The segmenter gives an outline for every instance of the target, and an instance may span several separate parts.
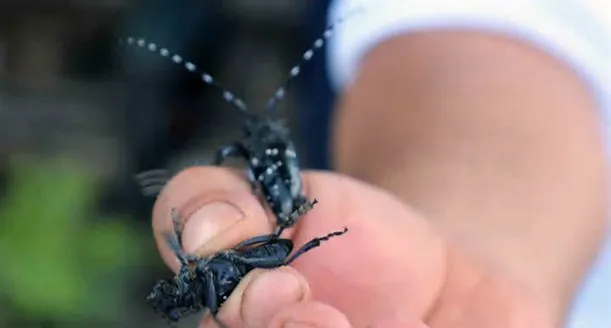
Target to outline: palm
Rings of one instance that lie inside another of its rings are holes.
[[[421,319],[434,328],[479,327],[544,327],[536,324],[536,311],[525,303],[528,299],[524,293],[516,291],[515,286],[501,277],[489,275],[466,257],[459,256],[455,250],[449,250],[444,241],[426,221],[396,198],[383,191],[339,175],[316,173],[307,175],[311,195],[320,199],[320,204],[302,221],[293,237],[298,246],[315,236],[347,225],[349,232],[345,235],[332,240],[296,261],[294,265],[309,281],[315,298],[336,307],[353,320],[354,327],[362,327],[381,318],[391,318],[401,321],[416,317]],[[445,279],[448,271],[454,272],[452,279]]]

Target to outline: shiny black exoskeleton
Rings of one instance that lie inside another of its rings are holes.
[[[208,257],[200,257],[190,254],[185,254],[181,246],[181,232],[180,221],[177,210],[173,210],[172,215],[174,226],[174,232],[166,236],[169,245],[177,257],[181,265],[180,271],[173,278],[158,281],[147,298],[147,302],[158,312],[172,322],[176,322],[185,316],[203,309],[209,309],[212,316],[220,327],[225,327],[216,316],[220,307],[231,294],[243,277],[249,272],[256,268],[275,268],[289,264],[309,250],[319,246],[324,241],[347,232],[347,228],[329,234],[323,237],[314,238],[290,255],[294,246],[292,240],[279,238],[275,235],[258,236],[247,240],[228,250],[223,251]]]
[[[289,137],[288,130],[279,122],[255,116],[249,116],[244,126],[244,137],[239,141],[229,146],[222,148],[217,152],[214,164],[221,165],[228,157],[236,157],[244,159],[248,163],[246,171],[248,179],[254,191],[258,192],[264,199],[276,217],[278,228],[275,234],[280,235],[284,229],[292,226],[300,216],[310,210],[317,201],[315,198],[311,203],[302,193],[302,181],[298,158],[294,145]]]
[[[243,136],[240,140],[218,150],[214,161],[214,165],[220,165],[230,157],[243,159],[246,163],[248,179],[254,190],[258,191],[277,219],[277,229],[275,234],[279,236],[283,230],[294,225],[299,217],[311,210],[316,200],[309,201],[303,194],[301,172],[297,152],[286,127],[280,120],[272,120],[269,115],[283,97],[290,82],[300,74],[302,64],[310,60],[313,56],[315,51],[321,48],[332,34],[334,26],[348,17],[345,16],[329,26],[324,32],[302,56],[301,61],[290,70],[289,77],[270,99],[264,109],[264,115],[259,116],[248,110],[244,102],[222,86],[209,74],[199,70],[195,64],[184,60],[182,56],[171,53],[168,49],[141,38],[128,38],[124,41],[129,45],[136,45],[169,58],[189,71],[200,75],[203,82],[221,90],[225,101],[245,114],[245,122],[243,126]],[[142,186],[145,195],[156,195],[169,179],[170,174],[162,170],[151,170],[135,176]]]

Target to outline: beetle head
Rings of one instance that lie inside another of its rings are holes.
[[[268,118],[251,117],[246,120],[243,127],[245,135],[248,137],[256,138],[256,140],[260,140],[265,143],[284,142],[289,139],[289,131],[286,126],[284,120],[275,120]]]
[[[170,318],[173,310],[178,307],[179,296],[180,294],[178,289],[173,280],[159,280],[155,285],[151,293],[147,296],[146,301],[156,311],[160,313],[164,316]]]

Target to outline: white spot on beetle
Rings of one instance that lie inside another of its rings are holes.
[[[288,149],[285,151],[285,155],[291,158],[296,158],[297,155],[296,154],[293,150],[289,149]]]
[[[196,69],[196,65],[190,62],[186,62],[188,63],[185,63],[185,68],[190,71],[195,71]]]
[[[313,51],[311,50],[306,51],[303,55],[303,59],[306,60],[310,60],[313,56]]]
[[[300,67],[298,66],[296,66],[292,68],[290,72],[290,75],[293,77],[297,76],[300,72]]]
[[[213,77],[208,74],[202,74],[202,79],[204,82],[209,83],[209,84],[213,82]]]

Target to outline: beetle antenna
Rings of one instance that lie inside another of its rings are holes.
[[[221,91],[225,101],[239,110],[243,112],[247,112],[245,103],[231,92],[216,81],[211,75],[204,71],[198,69],[197,65],[192,62],[186,60],[180,55],[172,52],[166,48],[159,45],[153,42],[150,42],[142,38],[127,37],[129,38],[119,40],[120,44],[125,44],[131,46],[136,46],[147,49],[151,52],[156,53],[163,57],[170,58],[174,64],[180,65],[188,71],[195,74],[199,75],[202,81],[208,85],[212,86]]]
[[[271,111],[275,108],[279,101],[283,99],[286,93],[286,90],[293,81],[301,72],[301,67],[312,59],[316,51],[322,48],[330,37],[332,36],[335,28],[341,23],[353,15],[362,11],[364,6],[360,5],[348,13],[331,23],[313,43],[310,48],[303,53],[300,60],[290,69],[288,77],[283,84],[279,87],[268,101],[265,110],[267,112]]]
[[[179,212],[176,208],[172,208],[171,211],[172,224],[173,228],[172,232],[167,232],[163,233],[164,238],[165,238],[168,245],[171,250],[176,256],[181,265],[186,265],[188,261],[188,255],[184,251],[182,247],[182,240],[181,236],[182,232],[182,228],[180,220],[180,216]]]

